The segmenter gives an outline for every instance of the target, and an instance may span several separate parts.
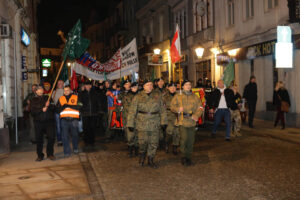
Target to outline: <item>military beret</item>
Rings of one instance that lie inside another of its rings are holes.
[[[138,86],[138,83],[137,82],[133,82],[131,85],[131,87],[133,87]]]
[[[147,83],[152,82],[149,78],[148,80],[144,80],[143,85],[145,85]]]
[[[84,84],[87,85],[92,85],[92,81],[88,80],[86,80]]]
[[[190,83],[192,82],[188,80],[185,80],[182,82],[182,86],[184,86],[184,84],[189,82]]]
[[[170,82],[168,85],[168,87],[173,87],[171,86],[177,87],[177,84],[173,82]]]

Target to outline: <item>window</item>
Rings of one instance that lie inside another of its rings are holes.
[[[271,10],[272,9],[278,6],[278,0],[264,0],[264,5],[265,11]]]
[[[159,17],[159,41],[163,41],[163,27],[164,29],[163,23],[164,22],[163,18],[164,20],[163,15],[162,13]]]
[[[228,11],[227,15],[228,13],[227,18],[228,26],[230,26],[234,25],[234,0],[227,0],[227,13]]]
[[[206,80],[210,80],[211,78],[211,60],[206,60],[208,61],[204,61],[196,63],[196,80],[201,79],[202,79],[204,83]]]
[[[246,19],[246,20],[254,16],[254,0],[244,0],[244,19]]]
[[[176,30],[176,24],[180,25],[179,26],[180,31],[180,35],[182,39],[186,37],[187,35],[187,24],[186,11],[184,7],[183,9],[176,12],[174,16],[174,22],[175,20],[174,29],[174,33]]]
[[[195,33],[206,29],[212,26],[213,26],[213,1],[211,0],[193,0],[193,32]]]

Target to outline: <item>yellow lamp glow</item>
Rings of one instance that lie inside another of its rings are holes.
[[[199,47],[195,49],[196,54],[198,58],[201,58],[202,57],[204,52],[204,48],[200,47]]]

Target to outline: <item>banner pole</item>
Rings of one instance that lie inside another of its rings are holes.
[[[60,67],[57,75],[55,81],[53,85],[50,93],[47,101],[50,101],[50,99],[53,93],[55,87],[60,74],[62,69],[65,62],[65,60],[63,60]]]
[[[180,90],[181,101],[180,102],[181,105],[179,106],[183,107],[182,92],[182,76],[180,62],[181,64],[181,59],[180,57],[179,64],[179,76]],[[183,112],[181,112],[181,118],[183,122]]]

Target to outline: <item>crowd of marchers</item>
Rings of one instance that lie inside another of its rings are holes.
[[[206,101],[204,105],[198,96],[192,92],[192,81],[184,80],[181,84],[172,82],[166,84],[163,79],[145,80],[138,82],[133,82],[126,80],[120,83],[116,81],[85,81],[76,91],[72,91],[70,85],[65,85],[62,79],[58,81],[56,88],[52,94],[45,91],[43,85],[32,85],[32,91],[24,101],[24,111],[28,113],[30,140],[36,145],[37,161],[44,160],[43,146],[45,135],[47,139],[46,155],[48,159],[55,160],[54,151],[54,145],[63,146],[63,151],[65,158],[80,152],[78,141],[82,138],[86,147],[93,148],[95,144],[95,138],[99,131],[97,127],[101,126],[105,141],[111,141],[115,134],[115,130],[121,130],[127,142],[130,157],[139,156],[139,165],[143,166],[146,161],[150,167],[157,168],[158,166],[154,160],[157,150],[160,146],[167,153],[172,152],[175,156],[180,152],[182,165],[188,166],[192,165],[192,154],[199,117],[203,117],[205,110],[213,117],[213,125],[211,137],[215,138],[219,124],[224,120],[226,126],[225,141],[230,142],[232,137],[238,137],[242,135],[241,130],[242,123],[240,109],[244,107],[243,103],[247,102],[248,114],[248,126],[253,129],[253,120],[255,112],[257,99],[257,86],[255,77],[251,75],[249,83],[244,88],[243,96],[238,93],[238,86],[233,82],[227,88],[222,80],[218,80],[216,87],[212,86],[209,80],[204,83],[199,79],[195,87],[204,88]],[[278,82],[274,91],[273,102],[277,109],[277,114],[274,126],[281,120],[282,128],[285,128],[284,114],[290,106],[289,95],[282,82]]]

